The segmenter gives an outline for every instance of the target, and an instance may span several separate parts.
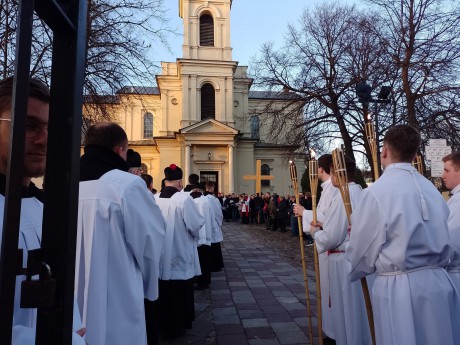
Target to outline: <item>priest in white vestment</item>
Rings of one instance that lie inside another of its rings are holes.
[[[201,273],[198,263],[199,262],[196,242],[205,220],[198,210],[190,195],[181,191],[183,187],[182,182],[183,174],[181,169],[172,163],[169,167],[165,168],[165,187],[155,197],[156,201],[162,212],[166,225],[166,236],[160,264],[160,295],[159,299],[160,325],[160,330],[164,339],[173,339],[182,335],[185,329],[190,329],[194,318],[194,301],[193,278]]]
[[[347,231],[348,227],[348,218],[341,194],[337,193],[330,206],[328,215],[324,223],[319,222],[321,229],[311,227],[310,231],[315,241],[319,253],[328,255],[328,269],[330,296],[327,300],[330,304],[331,318],[333,326],[336,345],[371,345],[372,341],[366,311],[366,307],[361,285],[359,281],[350,282],[348,276],[352,267],[345,257],[345,253],[349,239]],[[362,187],[353,182],[357,164],[351,159],[346,156],[346,169],[349,181],[348,186],[352,210],[358,203],[361,195]],[[331,181],[334,187],[338,187],[338,181],[333,167],[331,165]]]
[[[444,267],[448,265],[453,256],[447,224],[449,212],[447,206],[442,197],[433,184],[417,172],[411,164],[420,144],[420,136],[417,130],[408,125],[398,125],[390,128],[385,134],[381,157],[384,173],[371,187],[363,191],[360,202],[353,212],[350,242],[346,255],[352,266],[349,278],[353,281],[375,272],[376,276],[372,291],[372,298],[377,345],[427,345],[438,344],[449,345],[460,344],[460,299],[457,290]]]
[[[128,166],[125,161],[128,143],[125,131],[115,123],[99,123],[88,128],[85,138],[85,152],[81,159],[76,268],[75,293],[82,316],[82,320],[87,329],[86,339],[89,344],[108,345],[147,344],[144,308],[144,298],[155,301],[159,295],[158,284],[160,259],[165,235],[165,224],[160,210],[156,205],[152,194],[145,186],[145,182],[139,177],[127,172]]]
[[[451,197],[447,202],[450,212],[448,220],[448,224],[451,241],[451,244],[454,250],[454,257],[447,269],[459,292],[460,292],[460,150],[443,158],[444,166],[443,180],[446,187],[452,191],[450,193]]]
[[[322,182],[321,186],[322,190],[320,199],[317,208],[317,220],[320,222],[325,222],[331,209],[332,202],[339,193],[338,189],[332,185],[330,174],[330,167],[332,164],[332,154],[325,154],[318,158],[318,177]],[[322,301],[321,300],[322,310],[322,329],[326,336],[335,340],[335,335],[332,320],[331,308],[329,305],[329,299],[330,293],[328,267],[328,257],[327,253],[322,253],[318,255],[320,274],[320,281]],[[294,212],[297,216],[302,216],[302,228],[305,233],[309,233],[310,225],[313,219],[313,214],[311,210],[307,210],[303,207],[299,205],[295,205]]]
[[[43,191],[38,189],[30,180],[34,177],[41,177],[45,174],[47,143],[47,128],[49,116],[49,108],[50,96],[48,87],[38,80],[31,78],[29,82],[29,94],[27,114],[27,124],[25,138],[24,168],[18,248],[23,249],[22,268],[27,268],[28,251],[40,248],[42,235],[43,207],[42,201]],[[7,167],[11,130],[11,100],[13,92],[13,76],[0,81],[0,249],[2,242]],[[13,315],[12,345],[30,345],[35,344],[35,339],[37,316],[37,308],[20,308],[21,284],[26,279],[25,275],[18,275],[16,279]],[[78,309],[74,308],[72,343],[76,345],[84,345],[85,341],[81,338],[80,334],[84,334],[81,325]]]

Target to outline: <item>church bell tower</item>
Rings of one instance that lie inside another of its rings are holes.
[[[218,0],[208,1],[186,0],[180,0],[179,5],[179,15],[183,20],[184,31],[183,52],[183,59],[190,59],[228,61],[232,61],[232,51],[230,39],[230,20],[231,0]]]

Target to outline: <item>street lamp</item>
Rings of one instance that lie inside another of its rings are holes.
[[[392,102],[390,97],[392,89],[391,86],[382,86],[378,94],[376,99],[372,97],[372,87],[365,82],[357,83],[356,90],[356,94],[363,107],[364,117],[365,121],[371,121],[371,117],[369,115],[369,103],[373,103],[374,105],[375,134],[377,149],[377,153],[378,167],[380,167],[379,135],[378,114],[378,104],[388,104]]]

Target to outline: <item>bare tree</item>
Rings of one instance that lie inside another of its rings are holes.
[[[459,105],[460,88],[458,76],[460,71],[460,8],[458,2],[447,0],[373,0],[368,3],[377,6],[387,29],[376,33],[379,36],[391,58],[389,62],[397,72],[395,83],[395,93],[399,95],[401,108],[398,109],[404,121],[420,129],[424,138],[435,137],[443,137],[449,139],[454,146],[459,147],[460,141],[458,134],[459,128]]]
[[[378,77],[381,73],[380,69],[384,58],[374,35],[375,30],[368,28],[374,21],[372,15],[361,12],[356,7],[334,3],[320,5],[310,12],[304,11],[299,21],[299,27],[289,26],[284,46],[276,51],[271,43],[263,44],[261,51],[262,56],[255,61],[254,74],[258,85],[274,89],[281,88],[293,92],[306,102],[305,111],[302,118],[296,125],[302,128],[301,137],[292,137],[289,139],[295,142],[303,141],[309,147],[315,147],[327,151],[336,144],[337,139],[343,140],[348,155],[354,157],[354,146],[356,142],[367,145],[363,138],[364,118],[358,104],[355,103],[355,87],[358,82],[364,80],[372,80],[375,86],[382,82]],[[280,128],[289,124],[285,116],[271,112],[274,137]]]
[[[87,35],[87,48],[84,93],[101,106],[98,113],[103,118],[111,118],[105,107],[106,97],[96,97],[102,94],[113,95],[124,86],[136,84],[147,85],[151,84],[158,69],[152,59],[152,54],[158,46],[169,48],[167,40],[167,33],[175,34],[166,21],[163,0],[88,0]],[[12,74],[14,63],[15,34],[17,11],[17,0],[0,0],[0,73],[4,76]],[[49,55],[51,40],[48,29],[35,18],[33,38],[31,75],[49,83],[51,59]]]

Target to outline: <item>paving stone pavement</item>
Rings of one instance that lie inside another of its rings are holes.
[[[271,249],[261,244],[256,237],[245,231],[249,225],[231,222],[223,224],[224,241],[222,247],[225,268],[220,272],[212,273],[212,281],[210,289],[195,292],[196,319],[191,330],[187,331],[185,335],[173,341],[166,342],[162,341],[162,345],[198,344],[235,345],[265,345],[310,344],[306,300],[306,292],[301,262],[296,268],[277,255]],[[318,336],[316,312],[316,289],[313,270],[307,269],[309,285],[313,344],[318,344]],[[297,246],[294,250],[301,250]]]

